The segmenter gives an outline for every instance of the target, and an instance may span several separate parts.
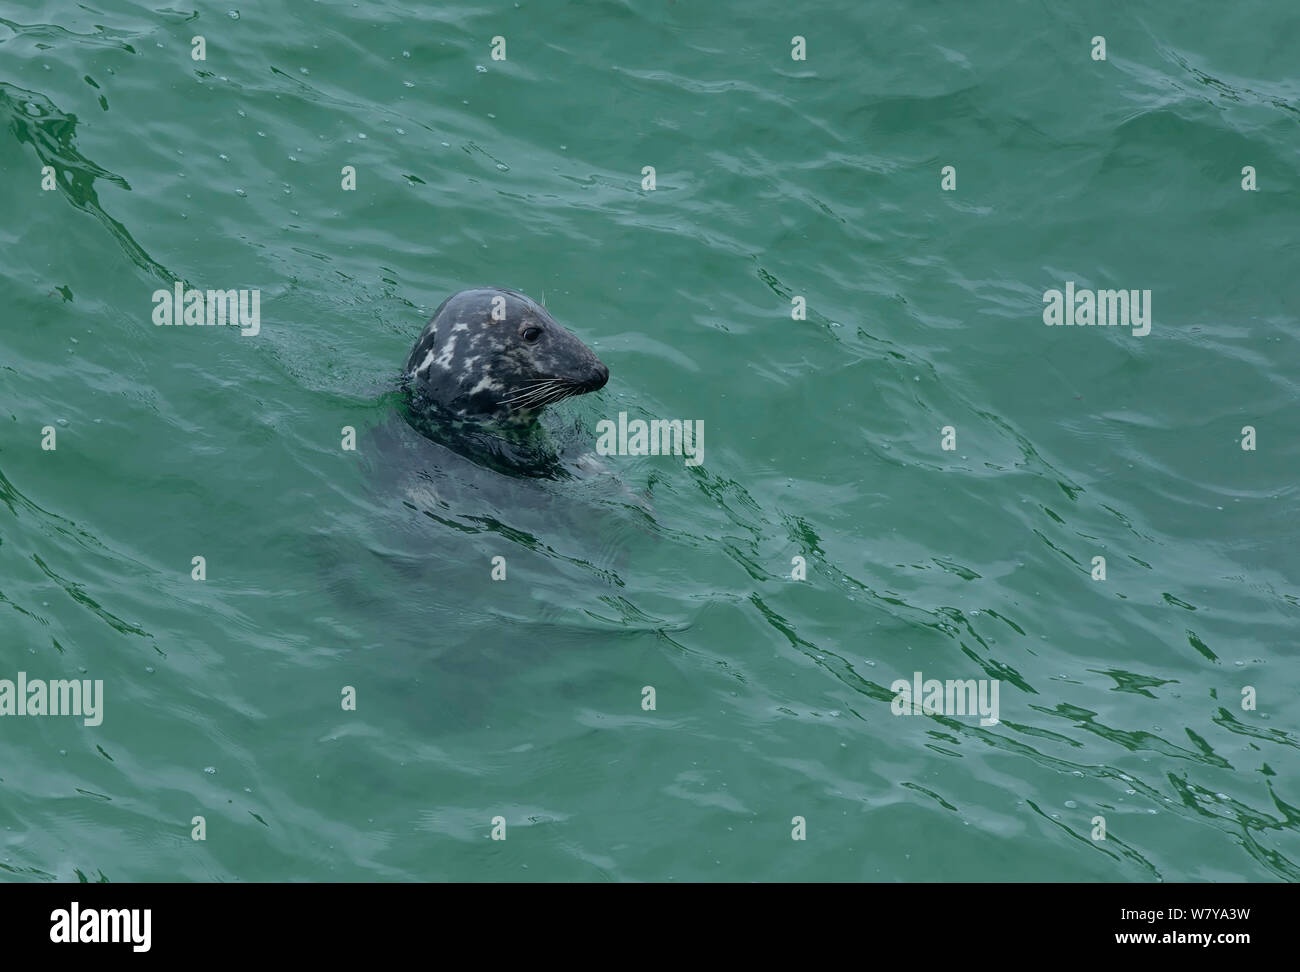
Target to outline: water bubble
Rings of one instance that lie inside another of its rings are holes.
[[[411,88],[415,87],[415,83],[408,81],[404,81],[403,83],[405,87]]]
[[[402,56],[406,58],[410,58],[412,54],[408,51],[402,51]]]
[[[208,766],[210,767],[205,767],[203,771],[206,774],[213,775],[217,772],[214,766]]]
[[[1063,803],[1064,807],[1071,809],[1076,809],[1078,806],[1077,802],[1072,800],[1068,800]]]
[[[227,16],[233,20],[240,20],[240,15],[239,11],[235,9],[228,10]]]
[[[247,193],[244,189],[240,188],[235,189],[236,194],[242,197],[247,197]]]
[[[486,73],[488,69],[482,65],[476,65],[476,71],[479,73]]]

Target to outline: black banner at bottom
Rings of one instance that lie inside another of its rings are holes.
[[[77,957],[239,959],[286,951],[298,961],[372,959],[384,952],[450,935],[499,959],[511,945],[533,960],[548,952],[609,958],[681,946],[674,954],[698,960],[714,950],[732,960],[750,946],[772,959],[771,948],[784,943],[799,954],[832,942],[837,951],[852,947],[879,956],[902,950],[919,956],[930,946],[959,949],[954,955],[1025,955],[1027,947],[1071,955],[1100,952],[1180,955],[1193,948],[1226,960],[1258,945],[1275,950],[1294,941],[1299,890],[1290,884],[1120,885],[927,884],[919,885],[785,885],[289,884],[82,884],[9,884],[0,886],[0,926],[4,931],[6,959],[55,958],[74,949]]]

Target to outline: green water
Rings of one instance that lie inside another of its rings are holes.
[[[1280,3],[992,3],[403,2],[190,4],[11,0],[0,5],[0,677],[103,680],[103,724],[55,716],[0,718],[0,873],[12,880],[1295,880],[1300,874],[1297,492],[1300,16]],[[409,489],[428,453],[389,448],[393,379],[431,311],[451,292],[479,283],[514,287],[541,299],[611,367],[605,390],[554,408],[550,423],[590,449],[602,417],[701,420],[705,462],[610,455],[599,479],[524,484],[442,467],[444,492]],[[261,290],[261,331],[154,326],[151,294],[179,279],[197,288]],[[1065,286],[1151,290],[1152,329],[1043,326],[1043,294]],[[894,715],[892,682],[924,678],[999,680],[1000,723],[960,714]]]

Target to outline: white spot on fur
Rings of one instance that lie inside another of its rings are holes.
[[[456,342],[456,338],[453,334],[449,339],[446,345],[435,359],[434,363],[445,370],[449,369],[454,352]]]
[[[490,377],[484,377],[471,389],[470,394],[472,395],[482,391],[501,391],[504,387],[501,383],[494,380]]]

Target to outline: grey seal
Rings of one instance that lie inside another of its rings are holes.
[[[440,305],[416,341],[406,363],[402,379],[410,393],[411,408],[418,414],[435,414],[459,421],[513,426],[530,425],[545,406],[602,388],[609,379],[609,370],[581,340],[553,319],[544,307],[521,292],[499,288],[475,288],[456,293]]]

